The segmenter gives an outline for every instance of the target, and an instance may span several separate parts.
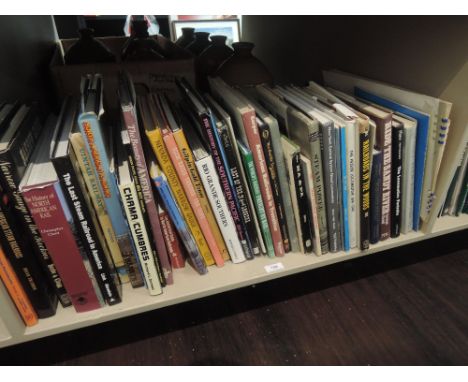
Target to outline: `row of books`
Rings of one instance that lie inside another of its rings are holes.
[[[151,295],[161,294],[164,286],[175,283],[173,270],[189,264],[202,276],[210,266],[223,266],[226,261],[240,263],[258,256],[280,257],[289,252],[320,255],[357,248],[365,250],[372,244],[416,230],[430,214],[434,188],[448,130],[451,104],[387,85],[335,71],[324,72],[325,88],[311,81],[307,87],[292,86],[232,88],[218,78],[209,78],[211,93],[200,95],[184,78],[176,80],[181,100],[176,102],[163,93],[152,93],[132,82],[126,73],[119,74],[119,112],[104,112],[103,81],[101,75],[88,75],[82,79],[80,100],[69,96],[64,102],[58,117],[48,117],[44,129],[32,107],[5,103],[0,110],[0,183],[2,194],[0,217],[0,275],[27,326],[56,313],[57,299],[64,307],[72,305],[78,313],[122,302],[121,282],[136,288],[145,286]],[[466,190],[466,162],[465,157],[456,181],[458,189]]]

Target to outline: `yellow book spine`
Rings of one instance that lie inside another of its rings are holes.
[[[109,217],[106,211],[103,198],[98,184],[90,163],[90,158],[86,149],[85,143],[80,133],[76,133],[72,135],[70,140],[85,182],[87,188],[91,195],[92,204],[95,211],[111,256],[115,266],[118,271],[121,282],[125,283],[129,282],[129,276],[125,266],[125,263],[123,258]]]
[[[171,161],[163,140],[162,134],[160,129],[156,129],[151,131],[146,131],[146,135],[155,154],[162,170],[165,174],[169,185],[184,218],[187,224],[201,254],[207,266],[215,264],[212,256],[206,241],[188,200],[184,192],[174,167]]]
[[[177,144],[182,157],[185,163],[192,182],[200,202],[200,204],[205,214],[219,250],[224,261],[230,260],[230,256],[219,228],[210,206],[209,200],[208,200],[197,169],[195,164],[194,159],[183,130],[179,130],[173,133],[174,138]]]

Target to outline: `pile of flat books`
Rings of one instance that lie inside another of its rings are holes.
[[[34,108],[17,104],[2,104],[0,110],[0,276],[26,325],[55,314],[58,304],[83,312],[122,302],[122,282],[134,288],[145,287],[150,295],[158,295],[177,281],[175,269],[189,267],[204,276],[211,266],[222,267],[226,262],[241,263],[260,256],[279,257],[289,253],[320,255],[354,249],[367,250],[370,245],[416,230],[433,215],[467,213],[468,200],[468,149],[460,162],[448,194],[436,196],[447,199],[440,212],[432,209],[439,171],[449,130],[451,103],[337,71],[324,73],[325,88],[311,81],[306,87],[291,86],[232,88],[219,78],[209,78],[210,94],[200,94],[184,79],[175,80],[180,96],[176,102],[163,92],[136,91],[129,75],[119,73],[118,113],[104,111],[103,80],[100,75],[83,76],[80,98],[66,97],[58,116],[50,116],[42,125]]]

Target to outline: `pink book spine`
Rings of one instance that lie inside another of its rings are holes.
[[[225,263],[212,232],[205,214],[201,205],[187,169],[176,142],[171,132],[167,133],[167,129],[162,130],[164,140],[170,156],[190,204],[199,224],[206,241],[213,257],[217,265],[221,266]]]
[[[284,256],[285,252],[275,206],[273,195],[266,164],[256,120],[256,115],[254,110],[250,110],[242,113],[242,118],[245,132],[249,146],[252,152],[262,197],[273,242],[275,254],[277,256]]]
[[[36,224],[38,227],[42,238],[53,260],[59,274],[77,312],[83,312],[101,308],[99,301],[85,267],[77,243],[76,239],[72,231],[66,214],[63,208],[67,208],[62,205],[60,198],[53,184],[49,184],[29,190],[23,191],[23,195]]]

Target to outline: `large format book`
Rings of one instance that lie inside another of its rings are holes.
[[[108,305],[113,305],[121,302],[121,295],[120,280],[116,272],[95,213],[79,169],[78,161],[68,139],[76,126],[78,104],[76,100],[67,97],[63,103],[62,109],[52,137],[50,158],[56,172],[75,225],[78,235],[87,255],[101,293]]]
[[[72,305],[60,277],[47,250],[23,198],[18,189],[38,137],[41,127],[36,114],[32,108],[15,104],[5,104],[0,111],[0,134],[2,134],[2,148],[0,152],[0,184],[8,196],[8,202],[15,210],[14,214],[18,221],[18,226],[15,230],[17,235],[23,235],[24,244],[28,246],[26,256],[32,267],[36,268],[35,263],[40,265],[38,271],[44,275],[45,288],[53,290],[64,307]],[[33,270],[34,277],[38,277],[39,273]]]
[[[381,150],[373,149],[373,157],[371,173],[370,196],[370,243],[373,244],[377,243],[381,237],[381,212],[382,214],[381,203],[382,194],[381,190],[382,184],[381,180],[382,176],[382,170],[383,154]]]
[[[156,256],[156,252],[149,233],[149,228],[141,207],[144,202],[139,198],[135,182],[135,175],[130,169],[128,153],[121,139],[121,135],[125,134],[126,130],[121,130],[121,134],[118,134],[115,139],[115,150],[114,155],[117,183],[127,219],[133,239],[144,279],[146,287],[150,295],[158,295],[162,293],[162,286]]]
[[[0,278],[5,286],[6,289],[17,310],[26,326],[34,326],[38,321],[38,317],[21,284],[14,270],[5,255],[1,247],[0,248]]]
[[[325,195],[327,218],[327,225],[329,252],[336,252],[340,250],[342,239],[341,241],[340,206],[338,197],[339,192],[337,170],[337,144],[335,134],[334,122],[326,115],[297,97],[287,93],[282,92],[278,89],[279,94],[289,103],[296,108],[311,117],[319,123],[321,144],[322,164],[324,179]]]
[[[270,129],[273,135],[273,149],[276,160],[278,173],[285,211],[292,211],[291,197],[287,179],[285,166],[281,159],[283,157],[281,144],[280,133],[281,132],[289,137],[292,135],[288,133],[289,119],[290,111],[293,109],[269,88],[264,85],[256,86],[256,96],[260,104],[267,109],[264,111],[256,105],[255,106],[259,116],[270,125]],[[286,213],[286,219],[291,250],[296,252],[299,251],[299,245],[295,223],[292,214]]]
[[[157,164],[152,160],[150,160],[150,173],[155,186],[159,193],[160,197],[164,204],[185,246],[192,264],[199,274],[206,274],[208,271],[205,261],[201,254],[189,229],[186,221],[181,214],[169,185],[166,177]]]
[[[180,123],[169,104],[168,99],[162,95],[158,96],[162,112],[163,112],[168,126],[162,128],[163,138],[179,178],[193,210],[212,255],[209,259],[204,258],[207,265],[211,265],[215,263],[219,266],[223,265],[224,261],[213,232],[192,180],[190,172],[180,149],[179,141],[182,145],[185,140],[184,132],[181,128]]]
[[[79,127],[85,141],[86,147],[92,159],[93,168],[103,196],[107,212],[110,218],[122,256],[126,263],[133,261],[134,254],[128,226],[123,211],[115,178],[110,171],[110,166],[109,153],[111,149],[108,134],[102,122],[102,118],[104,111],[102,104],[103,102],[103,88],[102,79],[100,75],[91,75],[82,78],[81,90],[82,94],[81,99],[81,112],[78,118]],[[130,281],[133,287],[141,286],[141,280],[133,278],[130,273]]]
[[[243,161],[243,165],[248,177],[249,185],[253,196],[261,230],[265,242],[266,252],[269,257],[273,257],[275,256],[273,244],[270,231],[269,230],[268,222],[264,207],[259,184],[258,183],[258,179],[255,170],[255,166],[251,150],[245,147],[242,142],[238,141],[237,145]]]
[[[15,115],[7,127],[2,133],[0,139],[0,164],[2,175],[0,186],[1,197],[0,204],[0,242],[5,254],[9,260],[21,283],[39,318],[46,318],[55,314],[57,303],[57,297],[54,292],[39,264],[39,259],[33,251],[33,242],[29,231],[25,225],[25,213],[30,217],[27,207],[24,203],[24,199],[17,195],[18,191],[11,172],[24,172],[37,139],[37,135],[41,128],[36,117],[29,107],[22,106]]]
[[[133,154],[134,163],[137,173],[136,179],[137,192],[142,194],[144,203],[141,207],[144,218],[150,232],[149,231],[150,238],[155,244],[157,254],[165,282],[169,285],[173,283],[172,269],[165,244],[159,219],[157,206],[153,194],[152,187],[143,150],[141,137],[138,123],[136,107],[136,97],[132,82],[126,73],[119,76],[119,91],[120,107],[122,112],[125,128],[131,144],[131,150]]]
[[[328,85],[341,90],[352,93],[355,86],[398,105],[398,107],[391,107],[390,104],[378,103],[389,108],[412,116],[399,107],[415,110],[420,111],[428,117],[424,123],[418,120],[416,167],[416,177],[419,177],[418,173],[424,174],[421,180],[416,179],[416,184],[421,182],[421,192],[415,200],[415,204],[418,208],[418,212],[423,222],[428,222],[431,216],[437,216],[438,209],[432,210],[435,198],[443,198],[443,192],[436,193],[436,186],[440,171],[442,157],[445,151],[452,104],[441,99],[421,94],[391,85],[342,72],[334,70],[323,72],[325,81]],[[419,164],[418,154],[422,151],[426,160]],[[464,81],[452,79],[454,89]],[[419,228],[419,217],[416,221],[415,230]],[[418,199],[421,199],[420,207]]]
[[[76,227],[67,204],[56,173],[50,158],[50,145],[53,129],[49,125],[49,130],[45,130],[38,143],[19,188],[27,204],[44,242],[61,278],[76,311],[83,312],[101,308],[100,297],[94,287],[89,267],[89,262],[79,239],[76,235]]]
[[[108,214],[106,209],[104,200],[91,162],[92,160],[86,148],[85,142],[80,132],[71,132],[70,141],[86,187],[86,191],[90,196],[93,208],[96,214],[108,248],[113,260],[114,265],[118,273],[122,283],[130,282],[130,278],[135,279],[140,279],[140,284],[143,285],[137,262],[132,258],[126,263],[123,258]]]
[[[308,203],[303,171],[301,163],[300,152],[300,148],[286,137],[282,135],[281,140],[283,148],[283,153],[289,180],[291,195],[293,195],[293,211],[295,216],[297,228],[300,240],[302,253],[311,253],[313,248],[312,234],[310,212],[310,207]]]
[[[327,217],[323,170],[322,163],[322,156],[320,144],[320,130],[318,121],[301,113],[297,110],[291,108],[289,117],[290,131],[290,137],[295,143],[301,147],[301,153],[305,155],[312,163],[313,181],[314,191],[317,205],[318,231],[314,231],[315,233],[319,232],[321,249],[321,253],[324,254],[328,252],[328,240]]]
[[[221,181],[218,175],[219,173],[223,174],[220,160],[217,167],[208,149],[203,144],[195,130],[187,128],[186,133],[188,142],[192,151],[196,166],[218,225],[223,237],[231,259],[233,263],[239,263],[245,261],[246,259],[243,247],[237,232],[237,228],[229,208],[224,192],[225,188],[221,186]]]
[[[256,233],[263,253],[267,251],[265,242],[261,232],[260,223],[257,214],[254,213],[255,207],[252,194],[248,186],[248,178],[245,170],[242,164],[243,162],[240,155],[236,136],[234,132],[234,127],[230,116],[209,94],[205,94],[206,101],[217,122],[217,126],[222,124],[226,127],[230,142],[232,146],[236,160],[238,172],[241,184],[244,185],[244,189],[255,226]],[[231,176],[233,172],[231,167]]]
[[[164,124],[159,107],[151,96],[139,96],[138,99],[139,112],[142,119],[142,125],[153,152],[157,159],[162,171],[165,175],[176,201],[200,252],[205,259],[211,256],[209,249],[199,225],[178,177],[178,176],[170,157],[164,141],[160,126]],[[152,176],[154,183],[154,177]]]
[[[391,201],[391,237],[394,238],[400,236],[401,226],[401,215],[402,217],[401,208],[402,179],[402,166],[403,144],[403,124],[393,118],[392,123],[392,160]]]
[[[252,150],[258,178],[271,233],[275,249],[275,256],[284,256],[285,252],[277,215],[270,181],[259,134],[255,111],[241,93],[230,87],[218,78],[214,79],[210,78],[210,84],[212,91],[215,95],[233,115],[236,120],[238,129],[239,139]]]
[[[195,110],[196,116],[192,114],[194,125],[200,126],[199,132],[207,142],[213,161],[215,165],[223,192],[229,207],[230,213],[235,224],[237,235],[243,248],[246,259],[253,259],[252,249],[249,242],[241,216],[240,209],[233,180],[227,164],[227,159],[214,121],[211,112],[204,102],[202,98],[195,93],[184,80],[179,83],[182,94],[185,94],[187,102],[190,108]]]

